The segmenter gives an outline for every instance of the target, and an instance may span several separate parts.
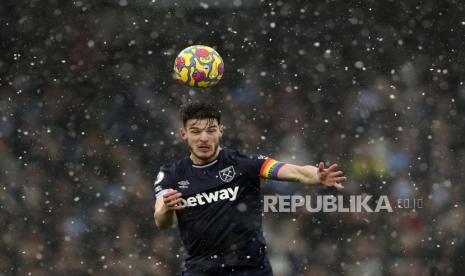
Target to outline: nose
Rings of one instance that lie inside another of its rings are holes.
[[[202,131],[200,135],[200,141],[206,142],[207,140],[208,142],[208,136],[206,132],[204,131]]]

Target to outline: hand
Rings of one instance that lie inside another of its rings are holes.
[[[176,190],[170,189],[163,195],[163,199],[164,205],[165,206],[167,210],[180,210],[185,208],[186,207],[178,204],[181,202],[182,198],[181,199],[182,194]]]
[[[346,180],[347,178],[342,171],[336,171],[337,167],[337,163],[332,165],[326,169],[325,170],[323,162],[320,162],[318,168],[318,172],[317,172],[320,183],[328,187],[334,187],[338,189],[342,189],[345,187],[343,186],[342,186],[341,182]]]

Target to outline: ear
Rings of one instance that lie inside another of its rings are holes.
[[[180,134],[180,136],[182,140],[186,140],[187,138],[187,132],[183,129],[185,128],[180,128],[179,132]]]
[[[219,127],[219,133],[220,131],[219,137],[222,137],[224,133],[224,126],[222,123]]]

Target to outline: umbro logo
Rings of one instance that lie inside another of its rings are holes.
[[[182,189],[184,189],[188,188],[189,184],[190,184],[188,180],[182,180],[184,181],[179,181],[178,183],[178,187]]]

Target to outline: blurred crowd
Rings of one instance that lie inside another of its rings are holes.
[[[166,4],[157,6],[157,1],[85,1],[60,2],[49,0],[45,6],[36,1],[7,2],[0,7],[0,225],[0,275],[179,275],[185,254],[176,228],[164,231],[155,228],[153,220],[154,191],[153,182],[161,164],[188,155],[188,149],[179,139],[179,106],[190,99],[216,102],[221,108],[226,131],[222,144],[249,154],[264,154],[294,164],[338,163],[348,177],[343,195],[387,195],[394,207],[399,199],[423,199],[423,208],[395,208],[393,213],[309,213],[304,208],[295,213],[265,213],[263,217],[265,238],[275,275],[461,275],[465,268],[465,164],[465,101],[463,40],[457,39],[465,24],[462,16],[465,5],[454,0],[413,2],[269,1],[237,1],[222,8],[223,1],[206,1],[198,5]],[[197,90],[179,86],[172,76],[172,65],[177,52],[191,44],[206,44],[216,48],[225,61],[225,76],[216,89]],[[337,192],[320,187],[306,188],[298,183],[263,182],[263,194],[302,195],[333,194]]]

